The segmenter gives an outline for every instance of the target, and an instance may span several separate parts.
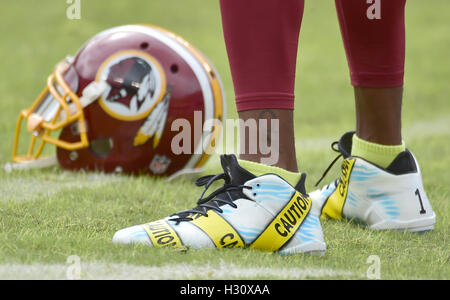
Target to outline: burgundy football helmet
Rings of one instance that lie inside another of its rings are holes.
[[[13,150],[13,161],[19,164],[35,164],[43,160],[40,156],[46,143],[56,145],[57,162],[66,170],[98,170],[107,172],[144,173],[155,175],[171,175],[178,172],[200,169],[206,162],[221,134],[224,109],[224,100],[221,82],[217,73],[207,58],[182,38],[164,29],[148,25],[128,25],[114,28],[101,32],[88,41],[74,58],[67,58],[58,65],[47,81],[47,86],[31,107],[22,111],[18,120]],[[182,128],[189,131],[191,141],[182,140],[184,151],[173,151],[173,139],[179,134],[180,126],[172,130],[171,125],[175,120],[181,120],[191,128]],[[31,139],[25,155],[17,155],[23,120]]]

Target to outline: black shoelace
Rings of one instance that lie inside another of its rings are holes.
[[[320,179],[318,181],[315,185],[316,188],[320,183],[322,181],[339,158],[343,157],[343,155],[339,150],[339,149],[334,147],[340,142],[336,141],[331,144],[331,149],[339,154],[331,163],[324,172]],[[336,186],[339,180],[340,179],[338,179],[334,182]],[[331,183],[326,187],[328,188]]]
[[[183,221],[192,221],[194,216],[199,214],[207,217],[207,211],[210,209],[223,214],[223,210],[219,207],[223,204],[228,204],[235,209],[237,207],[230,192],[235,191],[241,191],[244,189],[252,189],[251,186],[230,184],[228,174],[223,173],[215,175],[209,175],[198,178],[195,183],[198,186],[205,186],[205,188],[197,202],[197,207],[192,209],[179,212],[172,215],[170,221],[174,221],[178,224]],[[204,196],[209,187],[217,180],[225,180],[224,185],[205,197]],[[216,196],[220,195],[224,195],[224,198]]]

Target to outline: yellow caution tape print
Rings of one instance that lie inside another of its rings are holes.
[[[176,233],[172,228],[167,222],[163,220],[159,220],[154,222],[142,225],[147,233],[151,240],[153,245],[157,247],[178,247],[182,246],[182,242]]]
[[[255,249],[273,252],[278,250],[290,240],[299,228],[310,211],[312,203],[310,198],[302,195],[298,192],[295,193],[289,202],[278,214],[263,232],[250,246],[250,248]]]
[[[342,164],[342,173],[338,184],[335,191],[333,192],[325,202],[322,208],[321,216],[322,218],[341,219],[343,218],[343,209],[347,196],[350,176],[356,159],[345,159]]]
[[[236,230],[224,219],[214,211],[211,210],[207,212],[208,216],[201,215],[197,218],[195,218],[190,222],[198,227],[206,233],[214,243],[217,248],[244,248],[245,244],[240,236]]]

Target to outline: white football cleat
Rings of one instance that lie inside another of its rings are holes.
[[[339,148],[335,151],[340,152],[344,159],[341,168],[341,175],[339,179],[309,194],[315,206],[319,209],[322,218],[343,219],[353,219],[362,223],[373,229],[388,229],[405,230],[409,232],[424,232],[432,230],[436,221],[436,217],[424,189],[418,163],[412,153],[408,150],[400,153],[388,167],[384,169],[358,157],[351,157],[352,136],[355,132],[347,132],[337,143]]]
[[[257,177],[240,166],[234,155],[221,155],[221,161],[224,173],[213,176],[205,176],[198,179],[196,185],[206,187],[198,202],[198,206],[190,210],[183,211],[155,222],[126,228],[116,232],[113,238],[113,243],[126,244],[141,243],[147,245],[161,247],[172,246],[177,247],[185,245],[196,249],[209,248],[249,248],[285,254],[290,254],[306,252],[324,253],[326,248],[319,219],[319,211],[312,209],[312,202],[305,192],[304,183],[306,175],[302,174],[301,179],[295,188],[278,176],[273,174],[268,174]],[[214,181],[224,179],[224,185],[203,199],[205,192]]]

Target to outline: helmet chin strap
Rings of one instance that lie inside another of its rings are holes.
[[[108,85],[105,81],[97,82],[94,81],[85,87],[79,100],[83,109],[98,99],[98,98],[102,96],[104,92],[108,89]],[[72,114],[76,113],[76,108],[75,104],[71,103],[69,106],[70,111]]]
[[[197,168],[195,169],[183,169],[176,172],[170,176],[165,179],[168,183],[169,182],[176,179],[183,178],[193,178],[198,176],[198,174],[203,172],[204,170],[204,168]]]
[[[49,157],[41,158],[24,162],[20,163],[7,163],[3,166],[3,170],[8,173],[18,170],[25,170],[36,169],[45,168],[53,166],[56,166],[58,163],[56,156],[51,156]]]

